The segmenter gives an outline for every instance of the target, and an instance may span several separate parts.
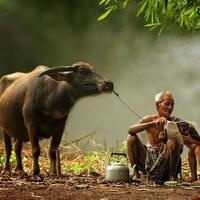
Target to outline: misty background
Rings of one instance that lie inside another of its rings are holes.
[[[49,1],[45,0],[41,1],[37,0],[32,1],[20,0],[0,0],[0,76],[18,71],[28,72],[38,65],[56,66],[70,65],[78,61],[83,61],[88,62],[95,66],[96,70],[101,73],[114,82],[115,89],[123,100],[135,111],[142,116],[155,113],[154,96],[161,91],[169,90],[173,93],[175,100],[175,106],[173,115],[189,121],[196,121],[199,125],[200,113],[199,107],[200,91],[199,85],[200,59],[199,35],[185,33],[174,29],[157,37],[157,32],[149,32],[144,26],[143,18],[136,18],[136,8],[133,4],[128,6],[128,8],[122,11],[114,13],[106,20],[99,22],[97,20],[98,16],[104,12],[98,6],[98,1],[80,0],[53,0]],[[114,94],[106,94],[93,97],[84,98],[75,105],[70,114],[62,141],[64,142],[69,141],[93,132],[96,133],[94,138],[97,143],[113,146],[119,141],[126,140],[128,127],[137,122],[138,118],[129,111],[118,99]]]

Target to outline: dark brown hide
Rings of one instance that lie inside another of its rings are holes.
[[[9,163],[9,159],[11,152],[11,138],[15,138],[15,149],[17,161],[16,170],[23,170],[21,159],[21,153],[22,143],[30,140],[32,146],[33,160],[33,174],[37,175],[40,171],[39,169],[38,160],[40,153],[39,138],[52,138],[49,151],[50,163],[50,174],[55,175],[56,173],[56,151],[60,143],[64,129],[66,120],[71,109],[75,102],[82,97],[107,92],[111,92],[113,89],[113,83],[109,81],[104,77],[96,72],[87,63],[79,63],[68,67],[67,66],[51,68],[44,66],[39,66],[29,73],[17,73],[5,76],[0,81],[0,125],[3,129],[6,153],[6,161],[5,170],[10,170]]]

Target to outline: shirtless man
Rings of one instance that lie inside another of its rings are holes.
[[[128,129],[129,135],[127,140],[128,156],[130,164],[133,168],[134,163],[136,165],[135,172],[138,179],[140,175],[139,170],[145,174],[147,170],[145,165],[148,163],[146,158],[148,153],[155,149],[156,154],[153,155],[158,155],[162,147],[163,149],[163,159],[165,160],[164,165],[162,164],[161,174],[158,177],[164,181],[169,180],[176,180],[177,176],[178,166],[180,162],[180,156],[183,147],[174,139],[167,139],[166,133],[164,129],[164,125],[166,124],[167,120],[171,120],[170,117],[174,107],[174,100],[172,94],[168,91],[162,92],[156,95],[155,98],[157,113],[155,114],[143,117],[140,121],[132,126]],[[137,135],[137,133],[144,131],[145,129],[147,136],[147,147],[144,146]],[[157,171],[160,170],[159,167],[155,170]]]

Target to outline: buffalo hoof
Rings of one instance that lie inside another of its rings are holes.
[[[42,182],[44,179],[45,178],[40,175],[32,175],[34,176],[29,176],[27,177],[27,181],[30,181],[33,182],[31,181],[36,182]]]
[[[14,175],[24,177],[28,176],[28,174],[21,169],[15,169]]]
[[[10,169],[5,169],[2,171],[2,175],[9,176],[13,175],[12,174]]]
[[[56,170],[51,170],[50,168],[49,172],[49,176],[52,177],[56,177],[57,175]]]
[[[40,176],[40,170],[39,169],[35,169],[34,171],[33,169],[33,176]]]
[[[49,176],[51,178],[56,178],[63,177],[62,173],[50,173]]]
[[[57,179],[59,177],[55,174],[50,174],[49,177],[51,179]]]

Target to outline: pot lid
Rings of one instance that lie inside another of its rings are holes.
[[[120,166],[127,167],[127,165],[123,163],[116,162],[111,164],[113,166]]]

